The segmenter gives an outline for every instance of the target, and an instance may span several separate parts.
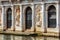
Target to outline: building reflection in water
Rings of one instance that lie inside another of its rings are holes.
[[[26,36],[21,36],[9,35],[0,35],[0,40],[59,40],[59,38],[49,37],[44,37],[38,36],[38,37]]]
[[[11,40],[11,35],[3,35],[3,40]]]
[[[23,39],[21,40],[34,40],[34,37],[28,36],[30,37],[26,36],[28,37],[25,36],[21,38]]]
[[[44,37],[44,40],[47,40],[47,37]]]

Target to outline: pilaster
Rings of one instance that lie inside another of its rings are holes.
[[[56,24],[57,22],[56,26],[57,24],[56,28],[58,29],[55,30],[59,31],[60,21],[59,23],[60,19],[59,21],[60,16],[59,18],[60,14],[59,16],[59,11],[60,7],[59,9],[59,3],[57,3],[56,12]]]
[[[33,31],[36,31],[35,24],[35,17],[34,8],[34,4],[32,4],[32,25]]]
[[[22,10],[22,5],[20,5],[20,31],[22,31],[22,24],[23,26],[22,21],[23,17]]]
[[[42,32],[46,32],[47,30],[45,29],[47,29],[45,25],[45,15],[44,17],[45,13],[44,11],[45,11],[44,7],[44,3],[42,3]]]
[[[2,30],[4,30],[4,18],[3,20],[4,16],[4,7],[2,5]]]
[[[14,26],[15,28],[14,24],[16,24],[14,22],[15,18],[14,20],[14,15],[13,6],[11,7],[12,9],[12,25],[11,30],[14,30]]]
[[[5,10],[5,6],[2,6],[2,29],[5,31],[7,28],[6,24],[7,26],[6,21],[6,15]]]

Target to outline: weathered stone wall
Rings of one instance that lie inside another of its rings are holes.
[[[31,7],[32,11],[32,14],[34,13],[35,15],[34,19],[35,18],[35,23],[36,21],[35,26],[37,32],[40,31],[38,32],[42,31],[43,28],[42,27],[43,14],[42,9],[43,9],[42,5],[44,4],[36,3],[38,4],[28,3],[30,4],[26,3],[25,4],[21,4],[22,6],[22,16],[23,14],[22,19],[22,26],[20,26],[21,17],[20,19],[21,15],[20,17],[20,5],[16,5],[13,7],[13,11],[12,11],[15,19],[11,21],[14,21],[15,27],[14,25],[15,29],[16,30],[20,31],[20,29],[25,30],[25,11],[27,10],[25,10],[28,6]],[[48,21],[47,23],[48,19],[47,21],[48,17],[48,10],[47,10],[50,5],[54,5],[56,8],[56,10],[57,15],[59,15],[60,15],[60,14],[57,14],[60,12],[57,12],[58,9],[57,4],[58,3],[54,3],[50,2],[52,3],[45,3],[44,6],[45,4],[44,9],[45,9],[44,12],[44,24],[45,26],[44,27],[46,28],[47,32],[58,32],[59,30],[58,31],[59,28],[58,27],[54,28],[48,28]],[[4,16],[3,14],[4,18],[3,17],[4,22],[3,24],[5,29],[6,25],[6,11],[9,7],[12,8],[9,6],[4,6]],[[32,25],[31,29],[26,30],[28,31],[34,31],[34,27]],[[57,20],[57,26],[58,25],[60,26],[60,23],[59,24],[58,23],[60,19],[58,16]],[[1,21],[1,14],[0,16],[0,27],[2,25]],[[0,7],[0,15],[1,13],[2,15],[1,9]],[[32,19],[33,19],[33,15],[32,15]],[[34,9],[33,7],[34,5]],[[59,19],[59,20],[58,20],[58,17]],[[13,5],[13,4],[12,3],[12,5]],[[60,9],[60,6],[59,7]],[[13,30],[13,27],[12,28]],[[34,21],[33,21],[33,22],[34,22]]]

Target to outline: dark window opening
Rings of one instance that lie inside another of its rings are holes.
[[[12,24],[12,12],[11,8],[8,8],[7,13],[7,28],[11,28]]]
[[[56,28],[56,8],[52,5],[51,5],[48,10],[48,28]]]
[[[26,28],[26,29],[30,29],[32,26],[32,9],[29,7],[27,7],[26,10],[25,19],[26,17],[25,22],[26,26],[25,24]]]

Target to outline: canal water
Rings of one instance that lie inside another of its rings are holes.
[[[59,40],[59,38],[55,37],[45,37],[43,36],[44,37],[40,36],[22,36],[10,35],[6,35],[2,34],[4,35],[0,34],[0,40]]]

